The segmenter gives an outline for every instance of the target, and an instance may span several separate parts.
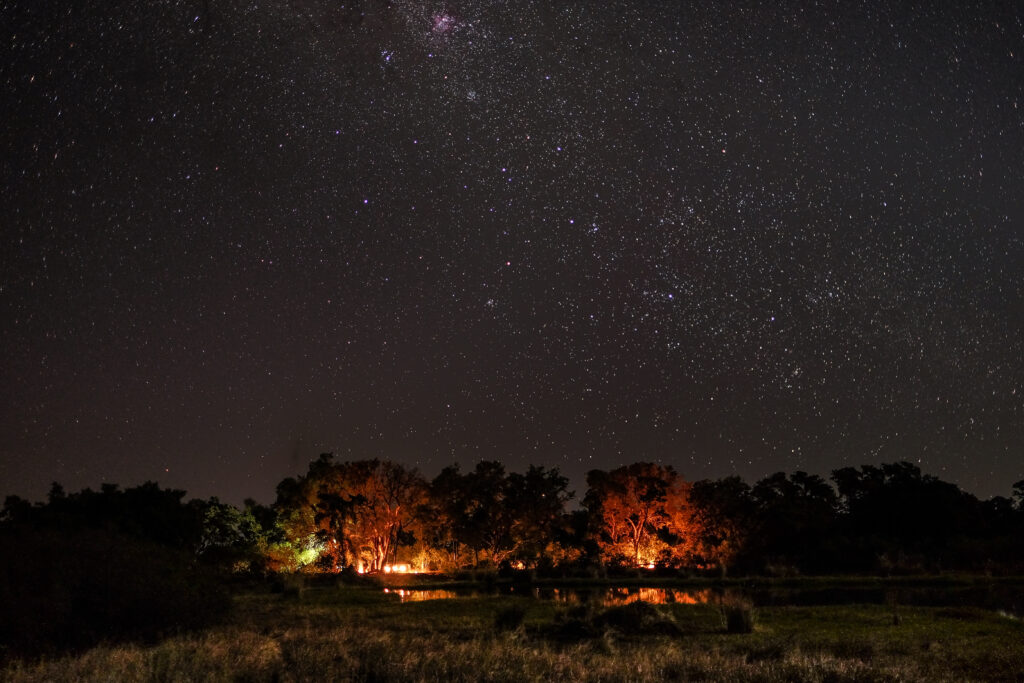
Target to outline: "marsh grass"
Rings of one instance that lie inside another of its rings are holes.
[[[753,603],[748,599],[737,597],[724,598],[720,604],[725,631],[731,634],[745,634],[752,633],[755,628],[755,616]]]
[[[522,626],[527,610],[522,604],[516,604],[505,608],[500,609],[496,614],[494,622],[496,630],[500,632],[513,631],[518,629]]]
[[[757,608],[757,626],[751,633],[725,633],[719,606],[681,604],[611,608],[596,604],[567,607],[509,597],[471,598],[401,604],[396,597],[361,587],[307,587],[299,601],[269,594],[238,596],[232,622],[200,633],[178,636],[149,647],[137,644],[102,646],[79,655],[36,662],[12,661],[0,673],[0,679],[15,681],[70,680],[200,680],[295,681],[317,679],[348,681],[624,681],[709,680],[716,681],[885,681],[1018,680],[1024,663],[1024,624],[981,610],[901,607],[902,625],[893,627],[888,605]],[[589,631],[585,637],[561,638],[571,622]]]

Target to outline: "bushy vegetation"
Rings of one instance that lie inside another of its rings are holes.
[[[0,656],[49,653],[123,639],[147,641],[217,622],[230,604],[220,581],[226,576],[256,581],[275,575],[281,598],[302,603],[311,574],[348,580],[360,574],[427,568],[472,581],[532,582],[546,577],[577,578],[755,575],[781,577],[848,572],[892,576],[963,569],[986,574],[1024,572],[1024,481],[1015,484],[1013,497],[983,501],[906,463],[836,470],[831,481],[802,472],[771,475],[751,486],[736,478],[689,483],[670,467],[641,463],[589,475],[583,510],[566,510],[573,494],[558,470],[532,466],[524,473],[507,473],[500,463],[482,462],[468,473],[449,466],[431,481],[396,463],[375,460],[338,463],[324,454],[300,478],[282,481],[273,507],[248,502],[240,509],[214,499],[184,502],[184,491],[164,490],[151,483],[124,491],[113,485],[68,495],[56,484],[45,504],[8,497],[0,516]],[[607,637],[622,632],[615,620],[643,616],[633,608],[618,612],[564,614],[550,623],[560,639]],[[736,635],[757,632],[749,605],[719,605],[722,629]],[[491,630],[520,634],[529,617],[512,610],[497,616]],[[647,623],[651,628],[672,631],[671,620]],[[906,616],[895,606],[889,620],[900,624]]]
[[[164,491],[152,484],[124,491],[112,487],[66,496],[56,488],[46,506],[7,505],[0,533],[0,659],[14,655],[31,656],[87,647],[106,641],[131,640],[150,642],[181,631],[204,627],[224,617],[231,603],[221,584],[198,564],[192,548],[201,528],[190,509],[180,503],[184,492]]]
[[[274,508],[288,543],[311,554],[306,567],[334,572],[347,567],[376,572],[395,564],[440,571],[523,568],[540,575],[581,574],[643,568],[786,576],[857,571],[890,575],[959,569],[1008,573],[1024,571],[1024,481],[1014,485],[1014,497],[983,501],[904,462],[835,470],[830,481],[804,472],[776,473],[751,486],[735,477],[689,483],[670,466],[639,462],[609,471],[590,471],[582,510],[568,511],[565,506],[574,496],[557,470],[531,466],[525,474],[507,473],[499,462],[479,462],[471,472],[448,466],[430,482],[397,464],[374,460],[338,463],[328,454],[311,463],[307,475],[282,482]]]

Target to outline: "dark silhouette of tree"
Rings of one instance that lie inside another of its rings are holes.
[[[476,555],[477,560],[475,564],[479,565],[479,553],[483,552],[491,563],[498,565],[508,559],[514,547],[512,531],[515,520],[507,498],[507,484],[504,466],[500,463],[493,461],[481,461],[466,476],[466,488],[469,494],[467,501],[468,505],[467,518],[470,545]]]
[[[836,493],[830,484],[819,476],[800,471],[790,475],[780,472],[759,481],[750,491],[756,512],[754,535],[755,543],[752,549],[765,562],[783,569],[795,567],[803,571],[819,571],[828,567],[828,554],[824,548],[833,530],[838,503]]]
[[[461,473],[457,464],[445,468],[430,482],[428,499],[424,503],[420,518],[425,521],[421,531],[421,536],[425,544],[443,554],[443,566],[449,569],[456,569],[462,567],[464,554],[470,548],[473,539],[470,532],[469,505],[470,494],[465,477]]]
[[[833,474],[844,510],[842,532],[853,540],[853,557],[848,557],[847,562],[853,561],[856,568],[868,568],[873,565],[898,569],[924,569],[919,565],[928,558],[939,566],[957,562],[949,543],[955,538],[977,532],[981,522],[981,509],[976,498],[954,485],[925,474],[915,465],[905,462],[878,465],[866,465],[858,469],[850,467],[836,470]]]
[[[204,548],[203,505],[181,502],[185,493],[149,483],[123,490],[113,484],[69,494],[55,484],[45,504],[30,505],[16,496],[6,499],[0,522],[0,600],[5,615],[0,621],[0,652],[43,653],[87,646],[106,640],[136,639],[149,640],[166,633],[202,626],[222,617],[230,605],[227,594],[196,560]]]
[[[319,561],[323,567],[333,571],[340,571],[347,564],[346,558],[358,555],[358,549],[353,547],[349,541],[348,529],[354,526],[357,521],[355,511],[357,506],[365,502],[360,496],[346,496],[331,492],[325,488],[320,490],[316,500],[313,504],[314,520],[317,526],[316,536],[321,545]]]
[[[528,567],[535,567],[548,562],[555,551],[553,545],[564,516],[566,504],[574,494],[568,491],[568,479],[561,475],[557,468],[548,470],[541,466],[530,465],[525,474],[511,473],[506,479],[503,496],[511,524],[510,534],[514,557]]]
[[[718,480],[702,480],[694,483],[690,495],[691,504],[694,511],[695,530],[697,535],[697,555],[701,564],[716,566],[723,575],[735,564],[748,546],[748,541],[755,525],[755,507],[750,486],[736,475]]]
[[[555,553],[554,542],[565,513],[564,507],[572,494],[567,491],[568,480],[556,470],[531,465],[525,473],[506,473],[503,465],[490,461],[482,461],[464,475],[457,465],[444,468],[431,483],[427,518],[436,522],[426,525],[424,532],[431,545],[446,554],[449,567],[462,566],[471,554],[473,567],[485,561],[496,566],[514,560],[532,567],[546,561]]]

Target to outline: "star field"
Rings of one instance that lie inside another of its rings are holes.
[[[417,466],[429,475],[452,462],[499,459],[514,471],[533,463],[560,467],[581,491],[583,472],[647,459],[672,464],[689,479],[803,470],[826,474],[836,467],[907,459],[982,496],[1005,494],[1024,473],[1024,16],[1016,3],[733,2],[373,1],[126,0],[58,5],[0,0],[3,88],[2,174],[0,492],[40,497],[54,479],[72,488],[153,479],[200,496],[270,500],[275,484],[326,450],[344,458],[382,457]]]

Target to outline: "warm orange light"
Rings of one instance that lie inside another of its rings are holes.
[[[397,564],[393,565],[385,565],[383,569],[385,573],[406,573],[410,572],[410,568],[408,564]]]
[[[458,596],[454,591],[446,590],[419,590],[391,589],[385,588],[383,592],[394,594],[399,597],[400,602],[413,602],[444,599],[454,599]]]

